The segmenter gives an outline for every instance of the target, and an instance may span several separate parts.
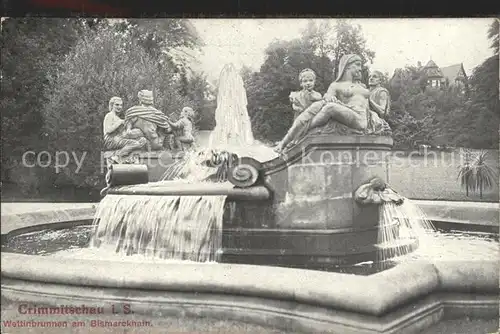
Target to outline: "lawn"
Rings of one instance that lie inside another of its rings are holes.
[[[4,202],[95,202],[100,200],[99,190],[95,190],[76,188],[64,187],[66,188],[59,188],[55,187],[39,189],[29,189],[27,190],[20,186],[12,183],[3,183],[1,189],[1,201]]]
[[[393,151],[393,155],[389,175],[389,184],[397,191],[406,197],[413,199],[465,201],[499,202],[499,193],[498,184],[492,189],[484,191],[482,200],[477,193],[466,196],[465,190],[461,188],[460,182],[457,178],[460,161],[460,152],[432,152],[426,157],[414,154],[409,156],[408,152],[398,151]],[[27,191],[14,184],[2,184],[2,201],[7,202],[19,201],[42,202],[91,202],[100,201],[99,190],[92,191],[85,189],[68,189],[52,188],[35,191],[31,189]],[[487,163],[499,173],[499,154],[497,150],[489,150]]]
[[[493,189],[483,191],[483,197],[482,200],[478,194],[470,194],[466,196],[465,190],[461,188],[460,180],[457,177],[460,164],[460,155],[458,151],[450,152],[431,152],[426,156],[418,156],[415,154],[410,156],[406,153],[401,151],[394,151],[390,166],[389,179],[389,183],[393,188],[406,197],[414,199],[439,200],[462,201],[476,201],[499,202],[499,194],[498,181]],[[497,150],[488,150],[488,156],[487,161],[488,165],[495,169],[498,176],[499,168],[499,154]]]

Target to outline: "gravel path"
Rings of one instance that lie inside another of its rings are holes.
[[[90,208],[99,203],[49,203],[13,202],[8,203],[1,203],[0,207],[2,216],[14,214],[20,214],[30,212],[48,211],[56,209],[60,210],[69,209],[77,209]]]

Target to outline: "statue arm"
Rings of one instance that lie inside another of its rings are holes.
[[[176,122],[171,122],[173,121],[168,120],[168,122],[172,128],[176,129],[183,128],[184,126],[183,121],[182,123],[182,119],[181,119]]]
[[[303,110],[302,106],[299,105],[294,102],[292,105],[292,107],[293,111],[297,111],[295,112],[301,111]]]
[[[371,105],[375,112],[377,112],[380,116],[384,116],[386,112],[389,99],[389,96],[387,92],[383,91],[381,91],[379,97],[379,101],[378,103],[372,100],[371,98],[370,101]]]
[[[323,97],[320,93],[316,92],[313,92],[311,95],[311,100],[315,102],[318,101],[322,100],[323,98]]]
[[[298,111],[302,111],[303,109],[298,98],[298,92],[291,92],[289,97],[290,101],[292,104],[292,110],[297,112]]]
[[[329,86],[329,87],[323,98],[326,102],[338,102],[338,100],[336,96],[337,90],[337,86],[335,82]]]
[[[111,134],[117,130],[124,122],[124,121],[117,116],[111,114],[107,114],[105,117],[103,124],[103,129],[105,134]]]
[[[138,118],[136,117],[132,117],[125,120],[124,123],[126,127],[126,132],[129,133],[133,130],[135,123],[136,123]]]

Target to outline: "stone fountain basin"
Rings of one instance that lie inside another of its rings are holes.
[[[402,265],[371,276],[357,276],[284,268],[243,265],[170,264],[166,265],[110,262],[106,261],[62,259],[4,253],[2,257],[2,296],[8,300],[41,305],[98,305],[130,303],[135,313],[146,314],[220,318],[266,325],[292,331],[358,333],[386,333],[397,332],[412,333],[423,329],[445,317],[464,317],[495,318],[498,314],[498,266],[495,262],[471,263],[458,262],[433,264],[423,262]]]
[[[114,303],[130,303],[135,313],[160,317],[165,316],[202,317],[258,324],[263,326],[280,328],[286,331],[353,333],[416,333],[444,319],[470,317],[468,318],[498,319],[499,265],[497,260],[474,262],[460,261],[431,263],[426,261],[404,263],[385,271],[368,276],[362,276],[288,268],[232,264],[180,264],[136,263],[69,259],[8,253],[3,252],[2,257],[2,295],[6,300],[41,305],[110,305]],[[51,214],[41,211],[2,217],[2,237],[48,228],[62,228],[87,223],[96,208],[88,207]],[[35,217],[45,217],[34,226]]]

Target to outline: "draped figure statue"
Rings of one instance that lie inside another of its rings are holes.
[[[132,128],[140,129],[148,141],[148,150],[161,150],[164,148],[163,143],[166,135],[172,131],[169,118],[164,113],[153,107],[153,95],[151,91],[145,90],[141,90],[138,94],[140,104],[129,108],[125,113],[125,121],[128,126]]]
[[[132,152],[145,149],[147,144],[147,140],[141,130],[131,128],[126,124],[125,120],[120,117],[122,113],[123,102],[121,98],[115,96],[110,99],[109,104],[109,111],[106,115],[103,122],[104,142],[104,149],[110,151],[116,151],[112,159],[116,161],[121,158],[127,158]]]

